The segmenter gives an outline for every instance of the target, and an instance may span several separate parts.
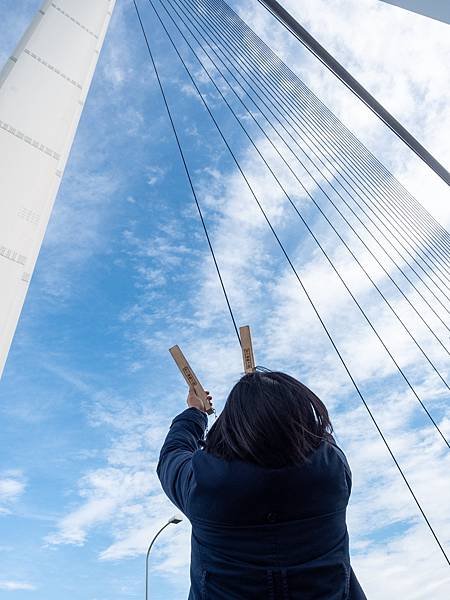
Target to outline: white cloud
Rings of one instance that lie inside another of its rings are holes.
[[[110,173],[94,173],[86,168],[86,164],[82,158],[78,168],[80,173],[69,173],[55,207],[43,248],[47,259],[40,275],[43,280],[43,290],[45,290],[46,301],[54,299],[59,303],[63,300],[68,300],[73,292],[73,280],[67,276],[68,269],[80,271],[93,256],[104,250],[109,240],[104,231],[110,217],[111,203],[118,186],[118,178]]]
[[[12,479],[0,479],[0,499],[5,500],[9,500],[17,498],[23,491],[25,486],[22,482]]]
[[[160,182],[164,178],[166,174],[166,170],[158,165],[147,166],[147,182],[149,186],[153,186]]]
[[[19,499],[24,492],[26,487],[26,484],[20,471],[12,470],[0,473],[0,515],[3,513],[9,513],[12,505]]]
[[[109,533],[113,531],[114,542],[99,555],[104,560],[122,558],[141,554],[153,531],[159,529],[162,521],[173,513],[173,507],[162,492],[155,472],[158,448],[165,429],[160,423],[161,417],[157,415],[153,417],[138,406],[133,406],[109,397],[96,396],[97,407],[91,414],[91,425],[99,427],[109,426],[116,429],[117,433],[106,457],[107,467],[93,470],[80,480],[78,492],[83,501],[58,522],[56,532],[46,537],[49,544],[68,544],[85,545],[88,534],[105,524]]]
[[[0,590],[9,591],[17,591],[21,590],[26,591],[35,591],[37,588],[33,585],[29,583],[22,582],[9,580],[0,580]]]

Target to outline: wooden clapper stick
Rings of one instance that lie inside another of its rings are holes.
[[[179,369],[188,385],[202,402],[205,410],[209,414],[213,414],[214,410],[207,398],[207,394],[185,357],[180,348],[176,345],[169,350]]]
[[[240,335],[242,352],[244,367],[245,374],[254,372],[256,368],[254,354],[252,344],[250,328],[249,326],[244,326],[239,329]]]
[[[188,362],[178,345],[169,349],[169,351],[188,385],[201,400],[205,409],[208,414],[213,414],[214,410],[207,398],[207,394]],[[249,326],[240,327],[240,334],[243,360],[245,373],[250,373],[255,371],[255,362],[252,344],[250,328]]]

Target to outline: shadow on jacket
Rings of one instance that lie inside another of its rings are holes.
[[[346,511],[351,489],[351,473],[345,456],[332,439],[323,442],[304,464],[277,469],[269,469],[238,460],[226,461],[202,450],[199,441],[203,439],[207,423],[207,415],[194,408],[189,408],[174,419],[161,451],[157,470],[164,492],[192,523],[191,560],[191,586],[189,600],[367,600],[350,566]]]

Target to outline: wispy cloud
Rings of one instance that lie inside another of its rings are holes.
[[[162,521],[170,516],[174,509],[161,490],[155,471],[160,442],[165,430],[165,420],[153,410],[144,410],[137,404],[131,404],[109,396],[99,395],[95,410],[91,412],[91,424],[96,427],[108,426],[116,430],[113,443],[108,450],[105,458],[108,466],[92,471],[79,482],[79,496],[83,499],[81,504],[58,522],[57,531],[47,537],[47,543],[54,545],[63,544],[85,545],[88,536],[103,525],[109,534],[112,530],[115,541],[100,553],[101,560],[114,560],[141,554]]]
[[[25,490],[26,484],[23,475],[20,471],[8,471],[0,472],[0,515],[9,513],[13,504],[21,497]]]
[[[7,580],[0,580],[0,590],[9,591],[21,591],[19,590],[28,591],[35,591],[37,588],[33,585],[29,583],[17,581]]]

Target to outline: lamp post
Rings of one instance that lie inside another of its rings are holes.
[[[146,581],[145,588],[145,600],[148,600],[148,568],[149,558],[150,552],[156,540],[163,530],[171,524],[177,524],[181,522],[183,518],[176,516],[174,516],[158,531],[152,540],[147,551],[146,558],[146,572],[145,583]]]

